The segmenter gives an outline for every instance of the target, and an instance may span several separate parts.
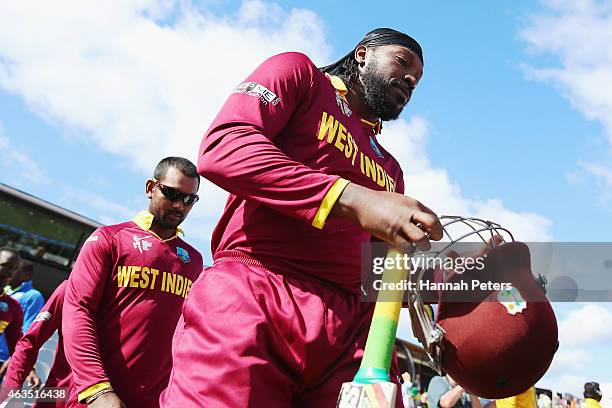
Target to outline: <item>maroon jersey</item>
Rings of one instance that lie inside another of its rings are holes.
[[[135,220],[116,225],[99,228],[88,239],[81,250],[68,281],[63,310],[63,325],[66,356],[72,368],[74,384],[79,400],[83,401],[103,385],[110,384],[123,402],[129,407],[157,407],[159,395],[166,385],[171,368],[171,339],[181,312],[183,301],[204,266],[199,252],[177,236],[164,241],[147,229],[151,221],[143,230],[142,212]],[[72,394],[71,401],[78,397]]]
[[[16,346],[10,362],[3,386],[8,389],[16,389],[20,388],[36,362],[40,348],[53,334],[58,329],[59,335],[56,354],[45,384],[46,387],[64,387],[69,388],[71,384],[71,373],[64,352],[63,338],[61,330],[62,309],[67,281],[64,281],[58,286]],[[64,401],[60,400],[58,402],[36,403],[35,407],[65,407]]]
[[[231,193],[212,238],[212,251],[216,260],[245,253],[255,258],[268,268],[279,273],[307,274],[336,284],[354,293],[360,293],[360,246],[370,240],[370,235],[358,226],[346,220],[326,218],[348,180],[372,189],[403,192],[403,177],[399,164],[376,140],[375,127],[363,121],[351,109],[344,97],[346,89],[338,77],[327,77],[304,54],[284,53],[268,59],[233,91],[204,137],[200,148],[198,167],[200,174]]]
[[[19,302],[2,292],[0,295],[0,334],[5,333],[10,355],[12,355],[15,349],[16,344],[22,335],[21,329],[23,321],[23,313]]]

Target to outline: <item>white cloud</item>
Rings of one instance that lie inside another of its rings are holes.
[[[610,146],[607,157],[612,160],[612,49],[609,45],[612,41],[612,3],[592,0],[573,1],[569,0],[547,0],[542,2],[546,7],[545,11],[531,16],[528,26],[523,29],[520,34],[530,47],[531,52],[541,54],[555,56],[558,60],[558,65],[550,67],[537,67],[525,66],[525,71],[528,77],[534,80],[552,83],[569,101],[572,107],[582,113],[586,118],[600,122],[605,129]],[[612,171],[608,165],[601,171],[599,164],[593,164],[594,168],[586,169],[592,177],[599,181],[602,192],[602,202],[608,202],[612,189],[611,175]]]
[[[462,194],[461,189],[451,178],[445,169],[433,167],[428,159],[427,143],[428,137],[428,124],[423,118],[413,117],[409,122],[401,119],[386,124],[381,135],[381,143],[399,160],[405,175],[406,194],[417,199],[439,214],[469,216],[476,217],[496,222],[507,228],[514,234],[515,238],[524,241],[545,241],[553,239],[550,232],[551,222],[547,219],[534,213],[514,211],[504,206],[501,200],[492,198],[483,201],[467,197]]]
[[[74,211],[77,211],[82,214],[86,214],[90,217],[104,224],[113,224],[125,221],[127,219],[131,219],[141,208],[132,208],[126,205],[118,203],[103,196],[86,190],[76,189],[66,185],[55,183],[62,188],[62,195],[59,199],[62,205]]]
[[[22,96],[37,113],[53,123],[93,141],[103,149],[127,158],[133,169],[148,173],[159,158],[169,154],[181,155],[195,159],[201,137],[230,90],[266,57],[285,50],[302,50],[319,62],[328,61],[329,50],[322,21],[313,12],[299,9],[285,10],[273,4],[255,0],[245,1],[239,11],[232,15],[216,16],[187,2],[144,0],[116,0],[103,2],[79,1],[57,1],[50,7],[42,7],[35,1],[3,2],[0,6],[0,87]],[[218,214],[222,209],[226,194],[217,189],[207,191],[210,212]],[[175,20],[166,25],[156,22],[175,16]]]
[[[612,311],[599,304],[592,303],[583,305],[581,308],[571,311],[566,318],[559,322],[560,344],[563,346],[592,346],[598,344],[610,344],[612,341]]]
[[[560,393],[570,393],[573,395],[582,397],[583,386],[587,381],[593,381],[584,375],[566,374],[562,374],[557,376],[545,377],[535,385],[538,387],[553,390]]]
[[[560,345],[559,349],[555,354],[551,366],[548,371],[547,375],[559,375],[570,372],[583,372],[592,360],[592,353],[585,349],[581,348],[573,348]]]
[[[194,158],[201,136],[232,87],[267,56],[288,49],[304,50],[316,58],[326,57],[328,48],[323,38],[323,27],[315,14],[301,10],[284,11],[277,6],[270,6],[258,1],[246,1],[236,16],[217,17],[186,6],[179,9],[177,21],[171,26],[160,26],[148,17],[147,12],[152,9],[170,12],[170,7],[157,1],[122,1],[107,1],[103,4],[86,2],[58,2],[51,8],[42,8],[27,2],[5,3],[0,11],[0,51],[4,57],[0,72],[0,85],[24,96],[31,105],[47,118],[62,125],[82,131],[108,151],[129,157],[138,169],[148,171],[161,155],[171,153],[183,154]],[[45,32],[44,36],[31,36],[35,32]],[[20,21],[18,30],[10,22]]]
[[[608,346],[612,340],[612,310],[608,304],[586,303],[573,305],[574,309],[569,311],[565,317],[558,322],[559,332],[559,349],[556,353],[550,368],[538,385],[545,388],[554,389],[560,392],[568,392],[581,396],[583,384],[588,381],[602,381],[609,370],[605,362],[609,357]]]
[[[11,141],[4,133],[4,129],[2,123],[0,123],[0,164],[7,168],[12,169],[16,177],[12,177],[7,180],[10,184],[20,185],[22,180],[31,183],[40,183],[44,178],[44,174],[36,162],[25,152],[23,148],[14,146]],[[5,177],[7,173],[5,170]]]
[[[600,405],[605,408],[612,408],[612,382],[608,382],[604,383],[600,383],[600,388],[602,392],[602,400],[600,401]]]
[[[589,163],[583,162],[579,162],[578,165],[583,169],[594,177],[596,181],[601,192],[600,202],[604,205],[608,203],[612,197],[612,167],[600,164]]]
[[[326,40],[323,23],[315,13],[300,9],[286,9],[272,3],[256,0],[245,1],[235,14],[215,15],[188,2],[145,0],[116,0],[102,3],[67,1],[55,2],[53,7],[46,8],[33,1],[5,2],[0,5],[0,87],[22,96],[37,113],[53,123],[71,130],[69,134],[87,138],[103,149],[126,158],[133,169],[147,174],[160,157],[170,154],[182,155],[194,159],[202,135],[228,93],[235,85],[266,57],[284,50],[303,50],[317,63],[329,62],[330,48]],[[402,157],[409,193],[439,211],[448,214],[474,215],[495,220],[510,228],[523,240],[550,239],[550,222],[539,215],[512,211],[497,199],[481,201],[465,197],[444,169],[433,168],[428,161],[425,146],[428,126],[422,119],[416,118],[409,122],[400,120],[385,127],[385,141],[397,157]],[[201,188],[202,201],[189,217],[206,223],[198,230],[209,231],[223,208],[227,193],[205,182]]]

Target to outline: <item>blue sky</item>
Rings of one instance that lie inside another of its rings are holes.
[[[304,51],[320,66],[345,54],[367,31],[382,25],[412,34],[424,47],[425,75],[400,120],[386,126],[381,141],[398,158],[406,174],[406,192],[441,213],[482,216],[502,223],[524,240],[609,241],[612,213],[612,84],[612,2],[580,0],[446,2],[442,3],[389,1],[366,2],[310,1],[199,1],[129,0],[91,4],[59,2],[43,6],[26,1],[0,5],[0,180],[104,223],[119,222],[146,205],[143,184],[154,164],[164,155],[177,154],[195,159],[199,139],[230,89],[267,56],[286,50]],[[612,307],[608,304],[555,304],[562,331],[559,355],[541,385],[577,392],[585,380],[611,381]],[[202,249],[210,263],[209,236],[224,203],[225,193],[204,183],[200,202],[185,225],[189,240]]]

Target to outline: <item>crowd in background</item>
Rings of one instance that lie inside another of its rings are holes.
[[[422,384],[418,373],[413,381],[411,375],[405,371],[402,375],[401,397],[405,408],[547,408],[601,408],[600,402],[602,398],[602,393],[597,382],[589,382],[584,385],[584,391],[582,396],[575,396],[569,393],[559,394],[553,391],[549,394],[545,392],[537,393],[534,386],[520,395],[500,400],[490,400],[472,396],[459,385],[455,383],[449,375],[432,377],[426,389]]]

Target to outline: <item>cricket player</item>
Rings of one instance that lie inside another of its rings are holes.
[[[0,293],[0,334],[5,333],[9,352],[9,357],[14,352],[16,343],[22,335],[23,313],[18,301],[14,299],[2,290]],[[21,260],[19,255],[13,250],[7,247],[2,247],[0,250],[0,287],[4,287],[14,272],[19,268]],[[6,367],[5,361],[0,361],[2,368],[2,376]]]
[[[33,287],[32,276],[34,272],[34,266],[32,262],[26,260],[22,260],[18,269],[12,276],[5,288],[5,292],[20,302],[24,316],[24,320],[22,330],[24,333],[31,324],[42,308],[45,302],[44,298],[40,291]]]
[[[403,195],[404,183],[399,163],[377,142],[382,121],[396,119],[409,100],[424,71],[421,46],[410,36],[388,28],[373,30],[344,58],[321,70],[306,56],[299,53],[286,53],[270,57],[234,89],[202,140],[197,168],[202,175],[230,193],[225,209],[212,237],[213,266],[207,269],[194,285],[185,305],[173,342],[173,367],[170,381],[160,400],[163,407],[333,407],[343,382],[350,381],[358,369],[372,315],[373,304],[360,302],[360,247],[374,237],[400,246],[413,242],[421,248],[429,248],[428,233],[433,240],[442,238],[441,224],[435,214],[419,202]]]
[[[145,189],[149,201],[148,210],[140,213],[131,221],[97,229],[83,246],[68,280],[64,301],[62,324],[67,359],[72,369],[75,393],[70,398],[70,405],[78,401],[94,407],[158,407],[160,394],[166,386],[171,368],[171,342],[184,300],[202,270],[203,262],[201,254],[181,238],[179,226],[198,200],[199,177],[195,165],[185,158],[169,157],[160,161]]]
[[[24,335],[19,341],[11,358],[7,373],[3,385],[3,390],[20,389],[23,383],[31,377],[31,372],[37,360],[39,351],[43,345],[57,330],[59,335],[55,357],[45,383],[45,387],[60,387],[69,389],[71,385],[71,373],[70,368],[65,358],[63,336],[61,329],[62,309],[67,281],[64,281],[57,287],[34,320]],[[33,407],[42,408],[65,407],[65,401],[60,398],[54,402],[36,402]],[[33,387],[39,385],[30,383]]]

